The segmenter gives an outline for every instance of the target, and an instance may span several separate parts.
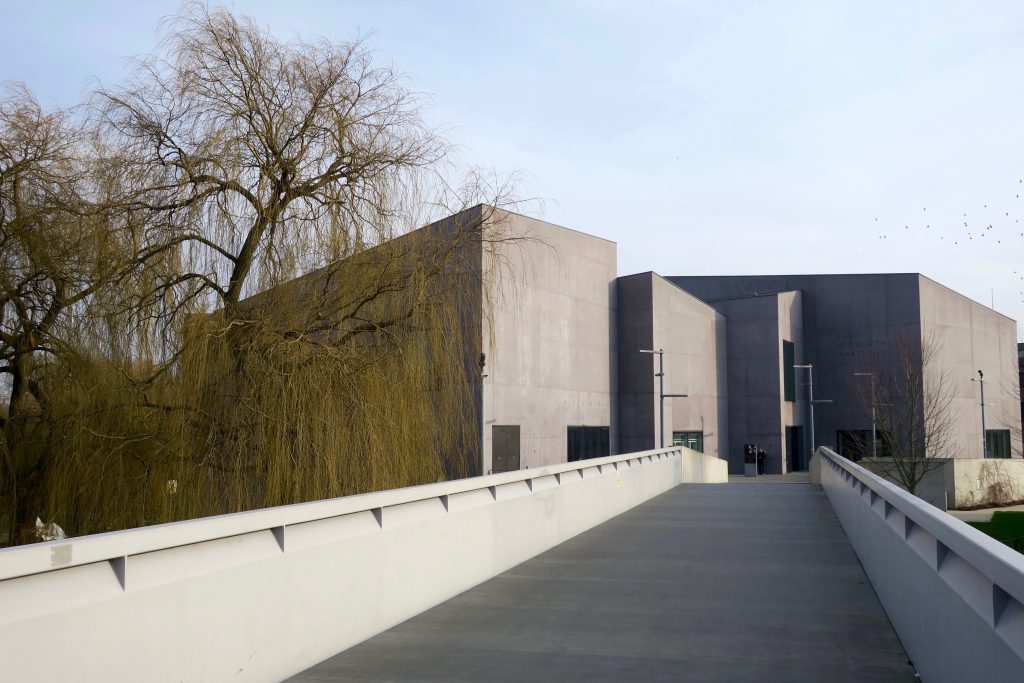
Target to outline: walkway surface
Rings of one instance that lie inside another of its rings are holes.
[[[829,504],[818,487],[791,484],[682,485],[291,679],[297,681],[565,682],[570,681],[738,681],[763,682],[914,681],[913,671]]]

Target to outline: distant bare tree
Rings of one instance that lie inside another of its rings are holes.
[[[874,397],[862,395],[868,411],[874,400],[877,427],[885,457],[868,461],[913,494],[926,475],[943,465],[940,459],[954,457],[953,434],[956,416],[953,410],[953,385],[947,371],[939,365],[939,344],[934,336],[927,335],[920,340],[903,337],[895,339],[895,356],[890,364],[882,364],[876,359],[872,364],[876,379]]]

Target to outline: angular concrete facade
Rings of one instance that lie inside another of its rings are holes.
[[[806,403],[798,391],[796,401],[785,400],[785,370],[783,362],[783,343],[794,343],[795,357],[799,358],[803,348],[801,293],[797,292],[784,292],[765,296],[745,297],[716,302],[715,306],[727,318],[728,395],[734,399],[728,402],[730,430],[733,448],[727,454],[732,473],[743,472],[743,444],[756,444],[766,450],[766,471],[780,472],[801,468],[799,462],[793,463],[792,444],[786,441],[787,428],[803,429]]]
[[[572,427],[608,428],[608,452],[617,452],[614,415],[616,396],[615,349],[615,309],[616,245],[612,242],[516,214],[498,211],[491,219],[490,231],[499,239],[484,247],[485,288],[482,341],[486,361],[483,386],[484,438],[484,471],[498,470],[495,461],[495,427],[518,428],[519,468],[533,467],[567,461],[567,428]]]
[[[934,348],[933,370],[946,374],[944,384],[954,396],[950,416],[953,423],[951,457],[982,457],[983,443],[981,432],[979,386],[973,380],[980,368],[986,375],[986,430],[1020,433],[1019,403],[1013,388],[1017,381],[1016,322],[917,273],[904,274],[669,277],[671,281],[701,298],[727,315],[731,343],[733,327],[752,317],[740,309],[740,302],[781,297],[799,291],[799,303],[791,308],[790,320],[799,315],[801,328],[790,331],[797,348],[795,363],[814,365],[814,398],[832,401],[815,409],[815,443],[841,450],[840,432],[871,431],[870,411],[863,405],[867,379],[855,373],[892,370],[903,348],[920,359],[922,344]],[[775,422],[780,408],[760,396],[758,388],[730,383],[730,406],[745,402],[734,410],[750,412],[750,423],[761,425]],[[792,403],[788,425],[806,424],[808,410],[798,400],[807,396],[806,371],[796,370],[797,400]],[[781,463],[774,461],[769,471],[788,471],[795,460],[784,456]],[[1020,442],[1011,438],[1012,456],[1020,457]],[[785,436],[783,430],[770,437],[768,449]],[[804,430],[801,449],[809,453],[809,434]],[[803,456],[795,459],[798,470],[806,465]],[[730,419],[734,430],[744,424],[741,420]],[[770,302],[760,308],[774,308]]]
[[[616,243],[535,219],[486,207],[475,207],[398,239],[415,246],[417,232],[433,239],[418,241],[431,246],[450,232],[464,240],[439,281],[439,289],[456,298],[461,313],[465,371],[473,386],[472,434],[452,457],[471,473],[492,473],[641,450],[680,443],[728,461],[731,473],[743,472],[743,445],[756,444],[766,451],[768,473],[807,469],[811,442],[807,371],[793,365],[813,364],[815,399],[831,401],[815,407],[813,442],[842,451],[851,435],[871,434],[871,418],[864,397],[869,379],[858,373],[891,371],[903,351],[920,364],[922,349],[935,345],[935,367],[948,375],[954,421],[949,457],[980,457],[987,443],[981,428],[978,370],[985,372],[987,439],[1014,434],[1003,449],[1006,455],[1021,456],[1019,382],[1015,322],[919,274],[722,276],[663,276],[650,272],[618,277]],[[687,395],[666,398],[660,414],[658,357],[641,350],[663,350],[665,393]],[[468,240],[456,226],[484,226]]]
[[[661,425],[658,370],[659,360],[657,354],[643,354],[640,350],[664,350],[665,394],[687,394],[687,397],[665,398],[665,445],[672,445],[674,435],[700,433],[703,452],[722,456],[729,451],[725,317],[703,302],[656,274],[650,272],[617,278],[618,306],[618,446],[621,452],[661,447]]]

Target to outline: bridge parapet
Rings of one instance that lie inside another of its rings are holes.
[[[1024,556],[826,448],[819,448],[816,454],[820,482],[890,620],[921,677],[927,683],[974,681],[1021,681],[1024,676]]]
[[[273,681],[282,679],[413,616],[683,482],[726,482],[726,462],[680,447],[664,449],[110,533],[0,550],[0,660],[7,681],[224,680]]]

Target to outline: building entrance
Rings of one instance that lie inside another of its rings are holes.
[[[807,469],[806,464],[806,459],[803,453],[802,432],[802,427],[798,426],[787,426],[785,429],[785,438],[786,444],[788,472],[802,471]]]

